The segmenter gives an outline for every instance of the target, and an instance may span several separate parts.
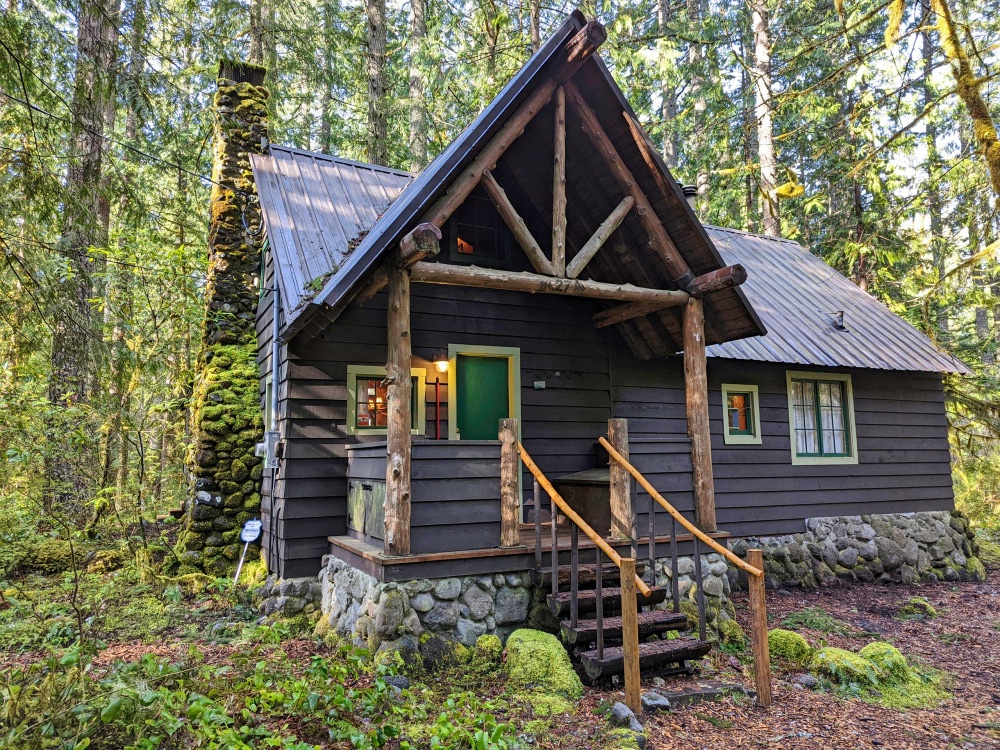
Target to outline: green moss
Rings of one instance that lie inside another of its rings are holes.
[[[534,691],[516,696],[520,701],[530,706],[533,716],[537,718],[549,718],[562,715],[575,713],[574,705],[560,696]]]
[[[987,576],[986,570],[982,561],[976,557],[970,557],[965,567],[966,579],[977,582],[982,582],[986,580]]]
[[[638,750],[639,746],[638,741],[634,732],[626,728],[619,728],[611,730],[604,734],[602,746],[603,750]]]
[[[559,640],[550,634],[528,629],[520,629],[513,632],[508,639],[506,646],[507,655],[506,668],[510,682],[516,687],[539,690],[569,698],[580,698],[583,693],[583,687],[579,677],[573,669],[566,652]]]
[[[499,664],[502,655],[503,647],[502,643],[496,635],[486,634],[479,637],[476,642],[473,653],[473,662],[480,666],[493,666]]]
[[[877,665],[860,655],[847,650],[833,647],[826,647],[816,652],[811,663],[814,670],[840,685],[854,684],[864,688],[876,687],[883,679],[882,671]]]
[[[744,631],[737,621],[733,620],[719,620],[717,624],[719,635],[719,640],[724,649],[730,651],[741,652],[745,650],[747,642],[747,638]]]
[[[68,571],[73,568],[73,549],[69,541],[58,539],[48,539],[34,545],[30,548],[26,557],[22,560],[21,565],[26,571],[41,573],[47,575]],[[78,556],[80,552],[78,548],[77,552]]]
[[[873,663],[880,671],[880,681],[891,684],[903,684],[911,673],[906,659],[900,651],[890,644],[879,641],[866,645],[858,654]]]
[[[799,664],[808,663],[813,653],[813,649],[805,638],[800,634],[793,631],[782,629],[773,629],[768,632],[768,640],[769,652],[772,659]]]
[[[913,597],[905,604],[900,608],[897,614],[901,619],[931,619],[937,617],[937,611],[928,601],[925,597]]]
[[[944,676],[939,672],[917,673],[912,671],[905,681],[899,684],[882,687],[877,693],[864,699],[887,708],[898,709],[931,708],[939,706],[952,696],[943,687]]]
[[[534,719],[525,723],[523,729],[526,734],[535,737],[542,737],[549,731],[550,723],[549,721],[540,719]]]
[[[797,630],[803,628],[826,633],[847,633],[850,629],[846,624],[834,617],[824,609],[816,607],[809,607],[798,611],[789,613],[781,622],[784,627]]]

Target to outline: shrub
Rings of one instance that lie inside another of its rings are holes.
[[[768,632],[768,642],[770,657],[776,660],[801,664],[808,662],[813,650],[806,639],[800,634],[789,630],[779,629],[773,629]]]
[[[855,685],[865,688],[877,686],[883,679],[882,671],[876,664],[860,655],[847,650],[833,647],[825,647],[816,653],[811,663],[816,670],[834,682],[842,686]]]

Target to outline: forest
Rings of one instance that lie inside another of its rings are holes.
[[[6,0],[0,20],[0,651],[0,747],[512,747],[601,746],[601,732],[576,737],[564,695],[543,710],[528,700],[505,707],[496,653],[470,654],[467,666],[445,665],[456,692],[410,685],[393,661],[374,662],[358,647],[308,639],[300,622],[257,624],[252,593],[268,572],[252,559],[238,587],[227,578],[177,572],[174,517],[191,491],[192,403],[206,314],[207,251],[213,156],[213,98],[220,59],[248,61],[266,68],[270,142],[415,172],[425,168],[484,108],[576,6],[512,0],[247,0]],[[697,211],[704,223],[795,239],[975,371],[945,379],[956,503],[979,531],[985,550],[1000,533],[1000,164],[1000,5],[962,0],[684,0],[586,0],[580,9],[609,30],[601,54],[678,183],[697,186]],[[726,719],[711,711],[684,725],[722,736]],[[243,226],[251,246],[261,238],[247,204]],[[167,636],[183,646],[173,651],[138,645]],[[227,680],[246,694],[237,701],[225,693]],[[610,696],[587,695],[596,714]]]

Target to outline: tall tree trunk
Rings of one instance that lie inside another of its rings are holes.
[[[412,0],[411,23],[411,54],[409,87],[410,109],[410,135],[409,139],[410,153],[410,170],[417,173],[427,165],[428,157],[427,145],[428,133],[427,122],[428,118],[425,97],[425,81],[424,77],[427,28],[426,12],[427,8],[427,0]]]
[[[366,60],[368,83],[367,152],[367,160],[372,164],[387,165],[388,159],[387,128],[388,122],[385,97],[386,83],[386,51],[387,41],[385,0],[366,0],[366,37],[367,41]]]
[[[941,44],[951,64],[952,70],[957,86],[957,92],[971,117],[974,134],[985,159],[990,176],[993,192],[1000,197],[1000,141],[988,107],[981,94],[982,81],[975,75],[953,20],[950,6],[948,0],[931,0],[931,7],[936,17],[936,25],[939,33]]]
[[[540,26],[541,0],[529,0],[531,48],[532,52],[537,52],[541,45],[541,31]]]
[[[942,206],[938,186],[935,182],[940,171],[940,160],[937,142],[937,129],[933,112],[925,118],[925,136],[927,183],[928,187],[926,204],[929,220],[931,256],[940,282],[944,280],[946,272],[946,249],[943,236]],[[923,32],[921,36],[923,67],[922,96],[924,109],[931,108],[936,97],[931,81],[934,68],[933,45],[929,33]],[[949,330],[949,323],[946,310],[937,309],[936,322],[941,333],[946,336]]]
[[[751,232],[755,231],[755,221],[756,191],[754,171],[754,159],[755,145],[754,138],[756,131],[753,121],[754,111],[754,94],[751,89],[749,72],[753,65],[747,37],[747,30],[744,24],[740,24],[740,50],[742,63],[741,67],[742,121],[743,138],[742,143],[742,154],[745,172],[744,181],[744,230]]]
[[[706,54],[705,45],[697,41],[691,44],[689,52],[689,65],[690,69],[689,88],[694,116],[695,129],[691,137],[692,151],[696,165],[696,183],[699,196],[706,196],[709,189],[709,176],[707,168],[705,151],[709,142],[703,131],[707,114],[706,81]],[[703,24],[705,12],[704,0],[687,0],[686,10],[690,32],[700,39],[704,33]]]
[[[668,168],[675,169],[678,163],[678,155],[676,131],[677,103],[677,97],[676,92],[665,71],[669,65],[667,38],[671,16],[670,0],[657,0],[658,60],[659,73],[662,77],[660,89],[661,99],[661,121],[663,129],[663,152],[664,160]]]
[[[103,162],[107,144],[104,137],[113,114],[115,95],[114,65],[118,40],[118,5],[112,0],[83,0],[78,11],[77,56],[72,106],[70,156],[67,168],[63,223],[58,247],[68,272],[55,304],[50,361],[49,400],[56,410],[49,424],[49,452],[45,467],[51,505],[80,517],[88,492],[85,467],[92,458],[86,445],[73,444],[72,435],[80,425],[74,416],[68,425],[60,410],[87,403],[97,370],[93,365],[100,333],[89,301],[94,296],[93,263],[89,256],[89,248],[107,245],[107,201],[101,196]],[[84,427],[81,434],[91,433]]]
[[[129,55],[127,76],[128,82],[128,99],[129,103],[126,114],[125,131],[126,141],[131,144],[137,137],[141,125],[139,109],[140,92],[144,59],[142,51],[147,31],[146,0],[132,0],[131,19],[132,26],[129,44]]]
[[[333,56],[335,19],[334,8],[331,1],[327,0],[323,5],[323,17],[324,37],[321,115],[320,151],[328,154],[333,152],[332,135],[333,101],[333,80],[334,60]],[[418,3],[422,0],[414,0]]]
[[[780,236],[780,222],[777,192],[777,162],[773,129],[773,108],[769,22],[767,0],[749,0],[754,38],[754,58],[753,71],[755,95],[755,118],[757,129],[758,159],[760,164],[760,190],[762,198],[762,221],[764,234],[771,236]]]

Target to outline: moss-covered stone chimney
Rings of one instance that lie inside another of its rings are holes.
[[[260,248],[251,233],[260,226],[260,212],[248,155],[265,151],[268,145],[267,112],[268,91],[263,87],[264,67],[224,60],[220,65],[215,104],[215,122],[206,295],[206,314],[192,397],[192,442],[187,464],[192,479],[182,533],[178,545],[180,572],[202,571],[219,575],[234,567],[242,546],[238,538],[243,522],[260,514],[262,462],[255,454],[256,444],[262,440],[262,422],[256,354],[255,318],[258,294],[254,281],[260,269]]]

